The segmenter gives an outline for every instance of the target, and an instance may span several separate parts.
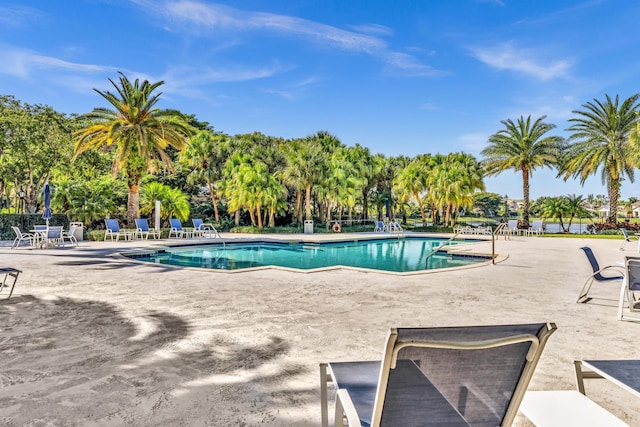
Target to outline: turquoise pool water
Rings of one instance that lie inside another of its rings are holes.
[[[442,250],[430,256],[433,251],[446,242],[446,239],[420,238],[396,238],[392,239],[349,241],[322,243],[255,242],[249,243],[234,243],[168,248],[152,252],[123,254],[136,260],[171,265],[226,270],[236,270],[259,267],[274,266],[306,270],[336,266],[342,266],[398,272],[411,272],[469,265],[489,261],[491,256],[450,255]],[[465,241],[453,241],[448,244],[457,244]]]

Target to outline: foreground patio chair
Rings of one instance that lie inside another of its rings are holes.
[[[624,273],[622,266],[610,265],[601,268],[591,248],[587,247],[582,247],[581,250],[583,250],[588,260],[593,271],[587,279],[581,290],[578,298],[576,302],[579,303],[586,303],[592,299],[588,297],[588,293],[594,281],[605,283],[624,279]],[[619,274],[604,276],[602,273],[608,270],[613,270]]]
[[[24,239],[25,240],[29,241],[30,246],[33,247],[35,244],[35,240],[36,236],[34,234],[30,233],[22,233],[20,229],[15,226],[11,227],[16,235],[16,237],[13,242],[11,249],[17,248],[21,243]]]
[[[388,229],[383,221],[377,221],[375,226],[374,228],[374,232],[384,232]]]
[[[154,238],[159,239],[161,234],[160,230],[152,229],[149,228],[148,220],[145,218],[136,218],[135,221],[137,229],[135,233],[137,238],[143,239],[148,239],[150,236]]]
[[[133,233],[126,231],[120,229],[119,224],[117,219],[105,219],[105,225],[106,227],[104,240],[106,241],[108,236],[112,240],[119,240],[120,237],[123,237],[124,240],[131,240],[133,236]]]
[[[640,298],[637,297],[636,292],[640,292],[640,257],[625,256],[625,273],[619,296],[618,311],[618,320],[623,320],[640,321]],[[625,299],[627,300],[629,313],[625,313],[624,308]]]
[[[203,219],[192,219],[194,227],[194,231],[200,233],[204,237],[214,237],[221,238],[220,234],[214,226],[210,223],[203,223]]]
[[[0,294],[5,287],[9,287],[9,284],[7,284],[7,279],[12,276],[13,282],[10,289],[9,294],[7,298],[8,300],[12,295],[13,291],[19,275],[23,271],[13,268],[6,267],[4,268],[0,268],[0,274],[4,274],[4,278],[0,286]]]
[[[624,241],[621,245],[620,250],[625,250],[625,244],[627,243],[631,243],[636,242],[638,245],[638,251],[640,251],[640,237],[636,235],[630,236],[626,228],[621,227],[620,230],[622,233],[624,237]]]
[[[511,425],[548,338],[557,329],[554,323],[516,325],[419,328],[392,328],[389,333],[382,361],[329,363],[320,365],[321,389],[322,427],[328,427],[328,403],[327,382],[332,381],[336,387],[335,427],[343,427],[345,417],[349,426],[410,426],[507,426]]]

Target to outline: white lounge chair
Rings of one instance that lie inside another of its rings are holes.
[[[171,228],[168,236],[170,239],[173,235],[177,238],[183,238],[181,237],[190,238],[193,236],[193,230],[189,229],[183,228],[180,220],[173,218],[168,221],[170,221]]]
[[[136,218],[135,221],[137,229],[136,230],[136,237],[142,239],[142,238],[147,239],[150,237],[156,238],[160,238],[160,234],[161,234],[160,230],[150,229],[147,218]]]
[[[520,222],[516,219],[514,220],[508,220],[507,226],[508,230],[508,233],[512,235],[520,235],[520,231],[518,228],[518,222]]]
[[[510,426],[515,418],[520,404],[547,340],[556,329],[554,324],[548,324],[390,329],[382,361],[329,363],[320,365],[322,426],[328,427],[328,381],[336,385],[335,426],[342,427],[345,416],[349,426],[440,426],[445,425]]]
[[[109,237],[112,241],[115,240],[119,240],[120,237],[123,237],[124,240],[132,240],[133,236],[132,232],[121,230],[117,219],[105,219],[105,224],[106,228],[105,233],[105,242]]]
[[[194,231],[200,234],[204,237],[214,237],[221,238],[221,237],[216,228],[210,223],[203,223],[203,219],[192,219],[194,227]]]
[[[527,232],[530,235],[540,235],[544,234],[544,228],[543,221],[541,220],[534,220],[531,225]]]

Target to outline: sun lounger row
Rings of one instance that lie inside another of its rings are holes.
[[[492,228],[488,226],[486,227],[458,226],[453,229],[455,234],[478,235],[492,235]]]
[[[400,233],[404,231],[402,227],[399,222],[395,221],[390,222],[386,223],[382,221],[377,221],[375,226],[374,228],[374,232],[383,232],[396,233]]]
[[[137,229],[129,231],[120,228],[119,224],[117,219],[105,219],[105,239],[118,240],[121,238],[124,240],[132,240],[135,238],[141,239],[156,238],[160,238],[160,230],[152,229],[149,227],[148,220],[139,218],[135,220]],[[220,237],[219,233],[213,225],[209,223],[203,223],[202,219],[193,219],[194,228],[184,228],[179,219],[170,219],[171,228],[168,237],[184,238],[203,237]]]

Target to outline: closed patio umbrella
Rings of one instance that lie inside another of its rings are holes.
[[[49,224],[49,219],[51,219],[52,215],[50,207],[51,199],[50,191],[50,187],[48,183],[47,183],[44,188],[44,210],[42,216],[42,218],[46,220],[47,227]]]

